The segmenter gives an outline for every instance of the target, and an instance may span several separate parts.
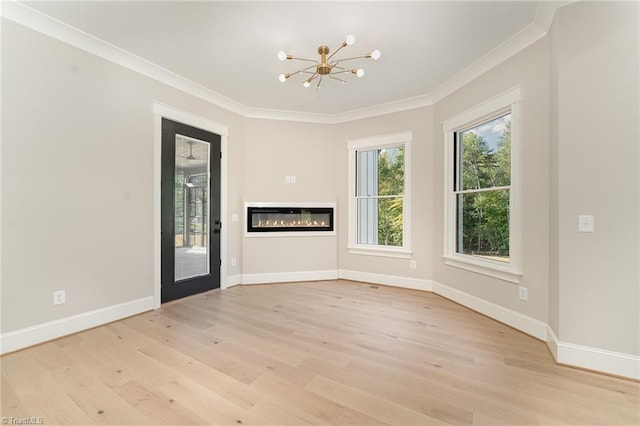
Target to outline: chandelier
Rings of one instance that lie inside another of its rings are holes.
[[[277,58],[282,61],[289,60],[294,60],[310,62],[314,64],[291,73],[281,74],[279,76],[280,82],[285,82],[291,77],[298,74],[305,75],[306,79],[302,82],[304,87],[309,87],[313,81],[317,79],[317,83],[316,88],[319,88],[324,76],[341,82],[345,84],[346,80],[335,76],[353,74],[360,78],[365,74],[362,68],[355,69],[342,67],[341,63],[357,59],[370,58],[376,60],[381,56],[380,50],[374,50],[368,54],[360,56],[341,59],[331,59],[339,52],[348,45],[353,45],[356,38],[352,35],[347,35],[345,41],[329,56],[330,49],[325,45],[318,47],[317,51],[320,56],[320,61],[310,59],[294,57],[282,51],[278,52]]]

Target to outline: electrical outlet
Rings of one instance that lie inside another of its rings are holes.
[[[231,258],[231,266],[236,266],[237,264],[237,259],[235,258]]]
[[[578,218],[578,228],[579,232],[583,232],[592,233],[594,232],[594,216],[592,215],[579,215]]]
[[[411,260],[410,263],[410,269],[416,269],[417,265],[415,260]]]
[[[519,287],[519,299],[525,301],[529,300],[528,299],[528,289],[525,287]]]
[[[66,300],[66,295],[65,290],[60,290],[58,291],[54,291],[53,294],[53,305],[65,304]]]

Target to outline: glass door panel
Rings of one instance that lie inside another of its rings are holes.
[[[202,276],[210,274],[209,220],[210,212],[208,189],[210,185],[210,178],[209,174],[210,166],[209,143],[182,135],[176,133],[175,142],[175,183],[174,190],[175,268],[175,281]]]

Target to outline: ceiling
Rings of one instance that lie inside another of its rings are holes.
[[[478,1],[366,2],[310,2],[304,1],[282,2],[261,1],[257,2],[171,2],[73,1],[63,2],[47,1],[22,3],[164,68],[249,108],[327,114],[339,114],[430,94],[480,59],[532,25],[539,19],[541,1],[491,2]],[[333,51],[343,42],[347,34],[354,34],[357,42],[341,51],[338,57],[360,56],[378,48],[382,53],[380,60],[355,60],[352,65],[365,69],[365,77],[348,76],[346,85],[326,78],[319,89],[302,87],[302,78],[293,77],[285,83],[278,82],[278,74],[296,71],[300,63],[277,60],[277,54],[281,49],[295,56],[316,59],[318,46],[325,44]]]

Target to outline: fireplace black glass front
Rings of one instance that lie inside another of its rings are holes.
[[[257,207],[247,206],[247,232],[277,232],[326,231],[330,232],[334,230],[333,215],[333,207]]]

